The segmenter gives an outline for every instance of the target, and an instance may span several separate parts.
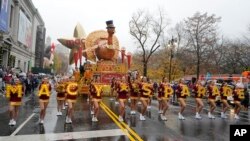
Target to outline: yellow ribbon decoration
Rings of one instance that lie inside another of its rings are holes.
[[[49,85],[50,84],[41,84],[41,87],[38,93],[39,98],[41,95],[45,95],[49,97],[50,96]]]
[[[70,82],[70,84],[69,82],[66,88],[66,92],[70,95],[75,96],[73,95],[77,95],[78,91],[76,90],[72,91],[71,88],[73,87],[77,87],[78,85],[78,84],[74,82]]]
[[[202,86],[198,86],[198,92],[197,90],[198,96],[198,97],[205,96],[206,92],[206,89]]]
[[[174,91],[173,91],[172,87],[168,86],[165,85],[164,88],[164,97],[168,97],[168,96],[173,94]]]
[[[220,94],[220,93],[217,86],[213,86],[212,91],[212,96],[215,96]]]
[[[186,96],[184,95],[189,96],[190,96],[190,93],[188,87],[185,85],[182,86],[181,96]]]
[[[237,88],[236,91],[237,96],[238,94],[239,99],[241,99],[241,100],[245,98],[244,93],[244,89],[242,88]]]
[[[103,86],[99,84],[94,84],[95,90],[96,88],[97,96],[100,96],[101,94],[101,93]]]
[[[22,96],[22,92],[23,94],[22,89],[22,85],[18,84],[20,85],[15,86],[9,85],[6,86],[6,97],[9,98],[10,98],[10,94],[13,93],[13,94],[17,93],[18,94],[18,98],[21,98]]]

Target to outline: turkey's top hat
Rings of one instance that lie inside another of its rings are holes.
[[[114,23],[113,25],[113,20],[108,20],[110,21],[106,21],[107,27],[105,28],[115,28]]]

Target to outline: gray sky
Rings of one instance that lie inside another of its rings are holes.
[[[194,13],[198,11],[203,12],[208,12],[208,14],[215,14],[222,18],[221,23],[219,23],[220,30],[220,34],[231,38],[235,38],[239,37],[246,32],[247,27],[250,23],[250,0],[87,0],[33,0],[34,5],[35,5],[43,18],[47,29],[47,34],[52,38],[52,42],[58,43],[56,39],[64,37],[73,37],[74,28],[78,22],[82,25],[87,34],[93,31],[106,28],[106,24],[105,21],[109,20],[113,20],[116,27],[116,35],[120,42],[120,46],[126,47],[128,51],[134,51],[135,49],[131,36],[129,33],[129,27],[128,23],[131,18],[133,13],[140,9],[148,9],[153,12],[157,11],[157,7],[163,7],[166,11],[168,16],[171,20],[171,25],[168,27],[173,27],[178,22],[185,18],[193,16]]]

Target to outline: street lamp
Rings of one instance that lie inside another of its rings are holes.
[[[173,38],[173,35],[171,40],[169,40],[168,45],[168,46],[170,49],[170,59],[169,74],[169,82],[171,82],[171,78],[172,68],[172,60],[174,56],[174,52],[173,51],[176,45],[177,41],[177,40]]]

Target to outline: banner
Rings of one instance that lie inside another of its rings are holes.
[[[32,27],[31,23],[24,13],[20,10],[19,15],[19,22],[18,37],[18,41],[19,41],[25,45],[25,46],[30,47],[31,47],[32,43]]]
[[[124,75],[125,77],[125,74],[119,73],[101,73],[101,83],[110,84],[111,84],[111,81],[113,77],[117,79],[121,79]]]
[[[1,5],[0,10],[0,32],[6,32],[4,33],[8,32],[9,22],[8,23],[9,19],[9,13],[10,9],[9,11],[10,4],[10,0],[1,0],[0,3],[0,7]]]
[[[96,70],[100,72],[113,72],[122,73],[126,73],[127,70],[126,69],[125,64],[108,64],[102,63],[104,64],[99,63],[101,64],[97,64],[96,68],[92,70]]]

